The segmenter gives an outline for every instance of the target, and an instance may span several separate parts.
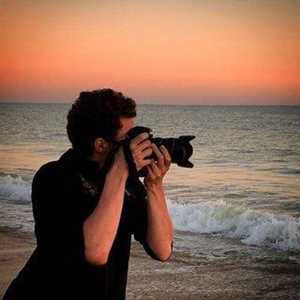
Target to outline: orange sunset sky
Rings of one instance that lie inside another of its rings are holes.
[[[0,85],[0,102],[69,102],[78,96],[80,91],[108,87],[114,88],[133,98],[139,103],[202,104],[300,104],[300,0],[214,0],[198,1],[194,0],[176,1],[99,1],[70,0],[34,1],[0,1],[0,34],[1,38]]]

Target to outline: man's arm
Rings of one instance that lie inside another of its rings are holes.
[[[102,265],[106,264],[112,245],[116,235],[120,220],[123,205],[126,183],[128,176],[128,168],[122,147],[121,146],[116,154],[113,166],[107,174],[102,192],[98,204],[92,214],[85,220],[83,228],[85,248],[85,254],[86,258],[91,264]],[[134,158],[137,164],[137,168],[140,169],[150,163],[152,160],[144,158],[153,152],[146,149],[151,143],[147,140],[148,134],[143,133],[134,138],[131,146],[131,150],[139,151],[143,151],[142,155],[138,155]]]
[[[128,170],[122,147],[121,147],[116,155],[114,163],[108,173],[107,173],[104,185],[98,204],[93,212],[85,221],[83,226],[85,249],[85,257],[91,264],[100,265],[106,264],[118,228],[123,205],[126,181],[128,176]]]
[[[148,244],[156,255],[161,261],[165,261],[170,257],[172,253],[173,237],[174,235],[172,222],[168,211],[163,186],[163,178],[169,169],[171,162],[171,157],[167,150],[163,145],[161,148],[161,153],[155,144],[152,144],[153,151],[156,155],[158,163],[154,162],[147,166],[148,174],[144,181],[147,192],[147,204],[148,224],[146,238]]]
[[[167,207],[163,187],[162,185],[148,188],[147,193],[147,207],[148,221],[147,234],[146,239],[148,244],[156,255],[161,261],[165,261],[169,259],[172,253],[173,231],[173,227],[172,223]]]

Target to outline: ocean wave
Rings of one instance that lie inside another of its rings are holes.
[[[286,251],[300,251],[300,220],[287,215],[282,215],[266,212],[256,211],[245,206],[230,204],[225,201],[209,201],[194,203],[188,203],[182,204],[168,200],[168,204],[175,228],[181,231],[188,231],[198,233],[216,233],[221,234],[226,237],[237,238],[243,243],[263,247],[273,248]],[[25,203],[30,201],[31,189],[31,181],[27,181],[19,176],[0,174],[0,199],[10,200],[19,203],[23,201]]]
[[[7,175],[4,175],[0,176],[0,198],[2,199],[18,201],[26,201],[26,202],[30,201],[31,189],[31,182],[25,181],[22,177],[18,176]]]
[[[286,215],[276,215],[271,213],[255,211],[243,206],[238,206],[226,203],[225,201],[211,202],[205,202],[194,204],[178,204],[168,200],[168,205],[173,219],[174,225],[177,230],[194,232],[199,233],[219,233],[226,237],[237,238],[243,243],[250,245],[255,245],[261,247],[273,248],[286,251],[300,251],[300,220]]]

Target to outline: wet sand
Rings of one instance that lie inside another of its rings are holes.
[[[127,291],[127,299],[228,299],[300,299],[300,263],[291,259],[284,259],[280,260],[244,258],[240,256],[234,256],[227,260],[222,257],[211,259],[206,257],[198,258],[182,252],[175,250],[170,261],[163,263],[153,260],[147,256],[139,244],[134,242],[132,246]],[[20,233],[2,228],[0,232],[0,300],[9,283],[27,260],[35,246],[33,235]],[[209,238],[201,235],[201,243],[209,243]]]

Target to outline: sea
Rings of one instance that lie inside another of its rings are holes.
[[[168,207],[175,229],[175,250],[195,259],[233,259],[237,257],[251,257],[257,259],[293,260],[300,264],[300,106],[199,106],[138,104],[136,124],[151,128],[154,137],[177,138],[183,135],[194,135],[192,142],[193,154],[190,160],[193,164],[193,168],[180,167],[173,163],[164,180],[164,184]],[[34,228],[31,201],[31,184],[33,176],[40,166],[48,161],[57,160],[70,146],[66,132],[66,116],[72,104],[0,103],[0,227],[30,233]]]

